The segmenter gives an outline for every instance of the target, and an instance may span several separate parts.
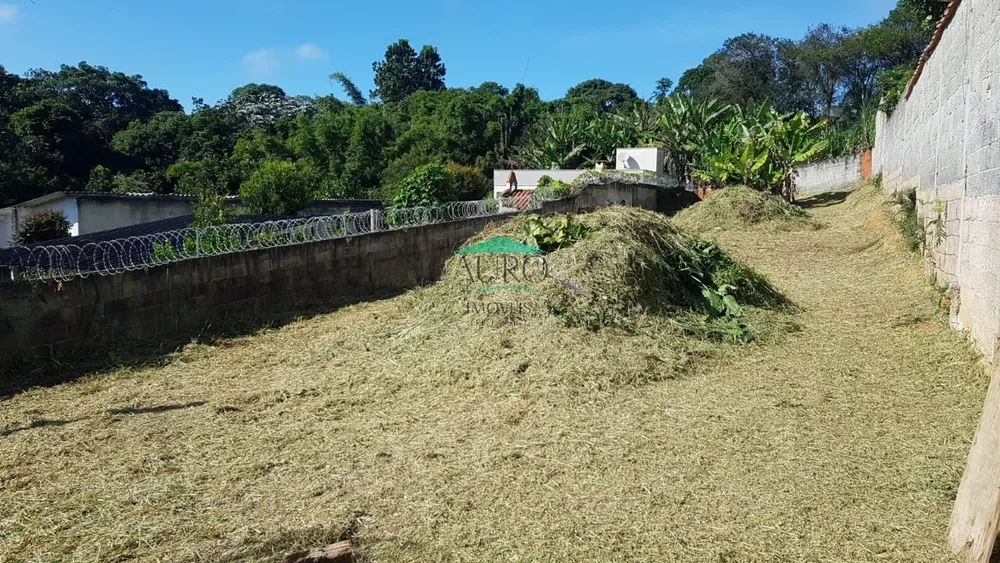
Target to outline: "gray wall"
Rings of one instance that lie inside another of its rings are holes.
[[[77,207],[79,219],[79,234],[85,234],[192,214],[193,198],[173,196],[158,196],[124,197],[109,195],[84,195],[77,198]],[[382,204],[378,202],[337,200],[317,200],[312,202],[299,214],[306,216],[329,215],[339,215],[348,211],[355,212],[366,211],[373,208],[382,209]],[[239,208],[239,201],[232,199],[227,201],[228,205],[233,208]]]
[[[449,256],[467,239],[480,232],[490,223],[507,217],[488,217],[290,246],[201,258],[113,276],[91,276],[62,283],[36,286],[11,282],[9,273],[0,267],[0,366],[28,356],[56,357],[121,341],[196,330],[208,323],[253,314],[282,312],[352,297],[364,297],[377,291],[405,289],[436,280]],[[570,212],[620,200],[655,210],[660,190],[636,186],[588,187],[580,197],[549,203],[543,212]]]
[[[991,360],[1000,330],[1000,72],[1000,3],[995,0],[964,0],[927,64],[908,101],[903,99],[891,117],[880,115],[877,125],[877,139],[873,157],[873,171],[883,173],[883,185],[890,192],[916,187],[922,217],[927,221],[937,217],[936,206],[944,223],[945,238],[940,245],[930,239],[927,257],[928,270],[942,283],[956,283],[960,288],[960,305],[952,323],[959,328],[969,329],[980,350]]]
[[[855,185],[861,181],[861,156],[857,155],[828,160],[803,166],[797,169],[798,175],[796,182],[797,192],[801,194],[807,194],[828,191]]]
[[[77,199],[77,208],[79,220],[79,234],[83,235],[105,230],[192,214],[192,204],[190,200],[178,198],[161,198],[151,197],[147,199],[91,196],[82,196]]]

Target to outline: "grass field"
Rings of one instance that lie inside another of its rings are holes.
[[[423,292],[343,308],[244,337],[188,346],[154,367],[112,369],[54,387],[32,389],[0,401],[0,561],[274,561],[289,552],[351,536],[366,561],[694,561],[717,562],[948,561],[944,540],[950,509],[985,393],[987,378],[962,334],[952,333],[916,257],[906,252],[873,189],[847,198],[825,195],[807,201],[814,220],[828,225],[823,229],[714,231],[721,245],[770,278],[802,311],[793,317],[799,331],[755,344],[678,347],[676,340],[547,327],[494,331],[414,331],[412,308]],[[547,334],[544,349],[532,343],[534,333]]]

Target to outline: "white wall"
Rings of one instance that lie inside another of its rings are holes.
[[[567,183],[571,183],[588,170],[514,170],[518,181],[518,188],[523,189],[532,190],[536,188],[539,180],[543,176],[547,176]],[[512,170],[494,170],[494,194],[501,193],[507,189],[507,178]]]
[[[8,247],[11,243],[11,239],[14,229],[12,212],[5,213],[0,213],[0,248]]]
[[[636,171],[647,171],[659,173],[663,173],[664,167],[665,154],[663,149],[654,147],[649,147],[645,148],[622,148],[616,149],[616,163],[615,168],[619,170]]]
[[[996,0],[963,0],[907,101],[902,99],[891,117],[879,116],[873,160],[873,173],[883,173],[883,184],[889,192],[915,187],[925,222],[938,218],[936,210],[943,210],[944,241],[928,240],[927,267],[940,283],[954,283],[960,288],[958,313],[952,320],[957,327],[968,329],[981,351],[991,360],[1000,330],[1000,72],[1000,3]]]
[[[824,161],[802,166],[797,169],[796,190],[801,194],[824,192],[855,185],[861,181],[861,156],[857,155]]]

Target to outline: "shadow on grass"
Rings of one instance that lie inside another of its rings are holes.
[[[843,203],[852,192],[848,190],[846,191],[837,191],[825,192],[802,198],[797,202],[799,206],[805,209],[810,209],[827,207]]]
[[[155,414],[190,408],[205,406],[208,403],[204,401],[199,401],[182,404],[175,404],[147,407],[124,408],[118,409],[110,409],[104,412],[110,415],[128,415]],[[93,417],[86,416],[74,419],[64,420],[36,419],[25,425],[8,428],[0,430],[0,438],[12,435],[27,430],[50,427],[61,427],[69,424],[86,420]]]
[[[88,375],[116,369],[129,368],[137,369],[163,366],[169,364],[169,356],[194,341],[210,345],[229,339],[256,334],[263,330],[279,328],[291,323],[330,313],[351,305],[392,298],[406,292],[403,290],[379,292],[366,297],[339,299],[326,304],[273,314],[257,314],[225,319],[198,327],[190,327],[152,339],[125,341],[89,349],[82,349],[67,357],[30,359],[5,367],[0,366],[0,402],[33,387],[49,387],[73,381]]]
[[[50,420],[44,419],[34,420],[26,425],[8,428],[0,430],[0,438],[12,435],[24,431],[38,428],[53,427],[59,427],[85,419],[64,420]]]
[[[204,401],[198,401],[181,404],[174,404],[149,407],[126,408],[120,409],[108,409],[107,413],[113,415],[125,415],[154,414],[203,406],[208,403]]]

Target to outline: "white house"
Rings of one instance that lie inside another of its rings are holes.
[[[510,190],[512,181],[516,177],[517,189],[529,191],[536,189],[540,178],[544,176],[567,183],[571,183],[587,170],[494,170],[493,176],[494,194],[498,196]],[[644,148],[616,148],[615,169],[635,172],[644,171],[663,174],[664,170],[665,154],[663,148],[653,147]]]

